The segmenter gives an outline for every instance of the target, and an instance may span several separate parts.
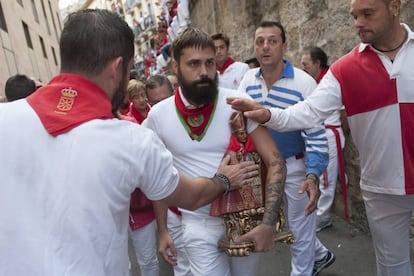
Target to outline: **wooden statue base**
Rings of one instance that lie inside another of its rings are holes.
[[[264,207],[260,207],[233,213],[227,214],[223,216],[226,227],[226,234],[218,243],[218,249],[225,252],[228,256],[249,256],[254,250],[254,243],[252,242],[235,243],[234,240],[238,237],[248,232],[261,223],[264,212]],[[295,241],[293,234],[290,230],[283,230],[285,223],[282,207],[279,212],[279,223],[276,225],[274,237],[274,242],[281,242],[291,244]]]

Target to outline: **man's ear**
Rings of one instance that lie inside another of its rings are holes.
[[[394,17],[397,17],[398,16],[400,11],[401,1],[399,0],[392,0],[390,3],[389,7]]]
[[[286,40],[283,44],[282,48],[284,53],[287,52],[288,46],[288,44]]]
[[[318,66],[318,68],[322,68],[321,60],[316,60],[315,64],[316,62]]]
[[[119,80],[123,78],[123,58],[121,57],[117,57],[110,60],[107,68],[108,68],[109,77],[117,82],[119,82]]]
[[[173,70],[176,75],[178,74],[178,64],[176,60],[174,59],[171,60],[171,65]]]

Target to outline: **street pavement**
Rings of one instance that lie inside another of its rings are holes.
[[[334,216],[332,218],[333,226],[324,230],[320,231],[317,235],[320,240],[329,250],[335,254],[336,258],[336,262],[332,265],[321,272],[318,276],[348,276],[352,275],[359,276],[375,276],[375,260],[374,251],[372,247],[371,237],[367,233],[362,233],[341,218]],[[260,268],[256,276],[267,276],[271,275],[280,276],[290,276],[290,257],[289,246],[284,244],[278,244],[272,251],[262,254],[260,262]],[[160,258],[160,276],[174,276],[171,267]],[[133,262],[132,267],[132,276],[141,276],[137,264]]]

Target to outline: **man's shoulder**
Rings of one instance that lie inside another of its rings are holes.
[[[260,67],[256,67],[258,68],[254,68],[250,69],[245,73],[244,78],[249,79],[247,80],[252,80],[258,78],[259,75],[260,77]]]
[[[219,87],[219,91],[218,96],[223,98],[230,97],[241,97],[246,96],[246,94],[241,92],[238,90],[232,89],[221,87]]]
[[[155,114],[164,113],[172,107],[174,106],[174,99],[175,95],[173,95],[159,102],[155,105],[152,106],[150,112],[149,110],[148,116],[155,116],[151,114]]]
[[[294,73],[294,77],[295,81],[299,81],[313,84],[316,83],[315,79],[303,70],[299,68],[295,67],[293,67]]]
[[[249,67],[246,63],[238,61],[236,61],[231,65],[244,68],[249,68]]]
[[[0,103],[0,112],[6,114],[6,113],[10,115],[9,118],[23,117],[32,115],[34,114],[32,109],[26,100],[27,99],[21,99],[10,102],[4,102]],[[32,117],[35,118],[35,116]]]
[[[233,70],[233,69],[235,70],[244,71],[248,71],[249,69],[248,65],[245,63],[237,61],[234,62],[234,63],[230,65],[228,69]]]

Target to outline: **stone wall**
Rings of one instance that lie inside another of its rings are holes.
[[[328,54],[330,63],[345,54],[360,41],[353,27],[353,18],[349,15],[350,0],[263,0],[192,0],[190,4],[191,24],[211,34],[218,32],[224,32],[230,37],[231,43],[230,50],[232,55],[238,60],[245,60],[253,56],[253,35],[257,25],[263,20],[274,20],[281,21],[287,32],[288,51],[286,56],[294,65],[299,65],[301,53],[306,46],[315,45],[324,49]],[[401,19],[414,29],[414,1],[402,0]]]
[[[286,56],[294,65],[298,66],[303,49],[308,46],[313,45],[323,48],[328,54],[331,63],[352,49],[360,41],[353,27],[353,18],[349,15],[350,0],[272,0],[192,0],[190,4],[190,10],[192,25],[212,34],[218,32],[226,33],[231,39],[230,52],[235,58],[242,61],[254,56],[253,51],[253,35],[257,25],[263,20],[274,20],[281,21],[287,32],[288,51]],[[357,151],[350,137],[348,137],[344,153],[348,180],[348,204],[351,224],[359,231],[367,232],[369,231],[359,185],[360,166]],[[414,25],[414,0],[402,0],[401,19],[413,29]],[[339,184],[333,211],[340,216],[344,214],[341,188]],[[414,222],[411,233],[414,237]]]

